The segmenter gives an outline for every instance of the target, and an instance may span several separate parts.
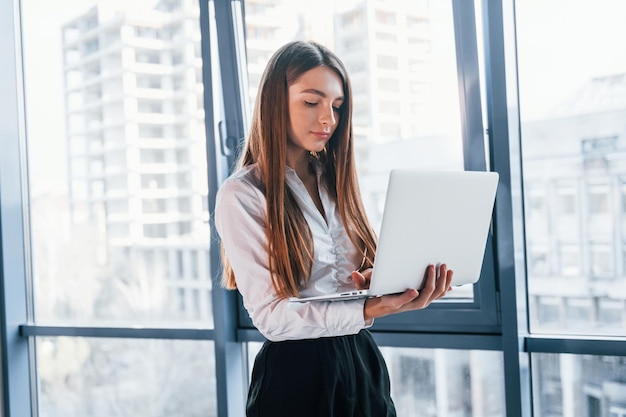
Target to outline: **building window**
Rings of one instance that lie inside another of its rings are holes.
[[[412,30],[427,31],[429,28],[429,19],[424,16],[406,16],[406,24],[408,29]]]
[[[385,55],[378,55],[377,58],[377,64],[378,68],[382,69],[391,70],[398,70],[399,66],[398,59],[398,57]]]
[[[605,213],[609,213],[609,189],[608,185],[592,185],[589,189],[589,195],[588,193],[589,203],[589,212],[592,214]]]
[[[143,227],[143,231],[144,237],[149,238],[163,238],[167,237],[166,228],[166,224],[145,224]]]
[[[592,304],[590,299],[586,298],[579,298],[569,297],[566,299],[565,314],[568,329],[579,329],[583,328],[588,329],[592,323]]]
[[[346,29],[348,28],[353,29],[357,28],[361,26],[363,22],[363,10],[355,10],[344,14],[341,18],[343,25]]]
[[[377,11],[376,12],[376,22],[381,24],[388,25],[395,25],[396,23],[396,17],[395,13],[379,10]]]
[[[177,250],[176,253],[177,279],[183,279],[185,276],[185,258],[184,254],[182,250]]]
[[[380,32],[376,32],[376,39],[379,41],[386,42],[397,43],[397,35],[390,33]]]
[[[400,104],[398,101],[384,100],[379,102],[379,108],[382,114],[399,115],[400,113]]]
[[[163,113],[163,103],[160,101],[138,100],[137,105],[137,109],[139,113]]]
[[[142,204],[143,214],[150,214],[165,213],[167,208],[167,199],[143,199]]]
[[[553,328],[560,325],[562,317],[561,316],[563,298],[556,296],[537,296],[532,299],[536,299],[536,304],[535,308],[537,320],[537,330],[547,329],[552,327]]]
[[[387,78],[379,78],[378,81],[378,86],[382,94],[383,93],[395,93],[399,92],[399,82],[397,79]]]
[[[162,89],[162,81],[160,76],[138,75],[136,77],[136,84],[138,88],[155,89]]]
[[[387,136],[396,137],[400,136],[400,125],[397,123],[381,123],[380,126],[380,131],[381,135]]]
[[[598,154],[603,154],[615,151],[617,150],[617,146],[618,136],[611,136],[609,137],[596,138],[588,139],[583,139],[581,142],[581,146],[583,154],[589,154],[593,153]]]
[[[591,273],[592,277],[600,278],[605,277],[610,277],[614,276],[614,262],[612,250],[612,246],[608,244],[603,245],[601,244],[592,244],[590,249],[591,267]]]
[[[529,275],[534,276],[549,276],[551,271],[548,259],[548,253],[546,248],[532,247],[527,248],[528,254],[528,271]]]
[[[560,273],[564,276],[577,276],[581,275],[581,266],[580,262],[581,258],[580,249],[578,245],[571,244],[569,245],[565,244],[561,244],[559,253],[560,257]]]
[[[143,189],[161,189],[166,188],[166,174],[145,174],[141,176],[141,185]]]
[[[164,130],[162,125],[158,125],[140,124],[138,134],[140,138],[162,138],[164,135]]]
[[[191,275],[194,280],[197,280],[199,277],[199,261],[198,252],[200,251],[192,250],[190,253],[191,258],[190,265],[191,271]]]
[[[164,163],[166,160],[166,151],[162,150],[152,149],[140,149],[140,162],[144,164],[153,164]]]
[[[105,203],[106,207],[107,215],[124,215],[128,214],[129,209],[128,200],[122,199],[117,200],[109,200]]]
[[[184,222],[178,222],[178,235],[181,236],[187,235],[191,234],[192,230],[192,223],[190,222],[186,221]]]
[[[574,214],[578,211],[576,210],[577,202],[576,193],[574,189],[570,189],[568,190],[560,190],[557,195],[557,205],[559,214]]]

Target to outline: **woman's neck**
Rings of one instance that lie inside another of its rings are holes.
[[[303,151],[294,155],[292,152],[291,156],[288,152],[287,159],[287,166],[293,169],[301,180],[304,181],[312,176],[314,172],[311,167],[311,157],[309,152]]]

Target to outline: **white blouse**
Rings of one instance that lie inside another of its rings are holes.
[[[272,341],[325,337],[355,334],[372,324],[364,321],[363,312],[364,300],[300,303],[278,298],[273,287],[269,270],[268,245],[266,234],[266,203],[258,166],[254,164],[236,172],[223,183],[217,195],[215,214],[215,224],[236,277],[237,286],[243,298],[244,305],[258,330],[268,339]],[[335,203],[321,180],[321,168],[318,163],[317,167],[318,189],[327,220],[319,212],[301,180],[293,169],[286,167],[286,182],[292,191],[311,230],[314,242],[314,256],[310,278],[306,287],[300,290],[301,296],[312,296],[354,289],[355,285],[351,278],[351,272],[358,268],[363,258],[348,236]]]

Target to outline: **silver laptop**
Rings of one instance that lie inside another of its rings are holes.
[[[445,264],[454,271],[452,286],[458,286],[476,283],[480,276],[495,199],[499,176],[497,172],[471,171],[431,171],[404,169],[391,170],[374,266],[369,289],[290,299],[297,302],[347,300],[402,292],[409,288],[421,289],[424,285],[426,268],[430,264]]]

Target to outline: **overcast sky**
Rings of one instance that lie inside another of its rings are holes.
[[[626,49],[623,44],[626,34],[626,26],[624,22],[626,15],[626,1],[620,0],[517,0],[517,30],[519,54],[518,58],[522,120],[540,117],[561,101],[566,99],[592,78],[600,76],[626,72]]]

